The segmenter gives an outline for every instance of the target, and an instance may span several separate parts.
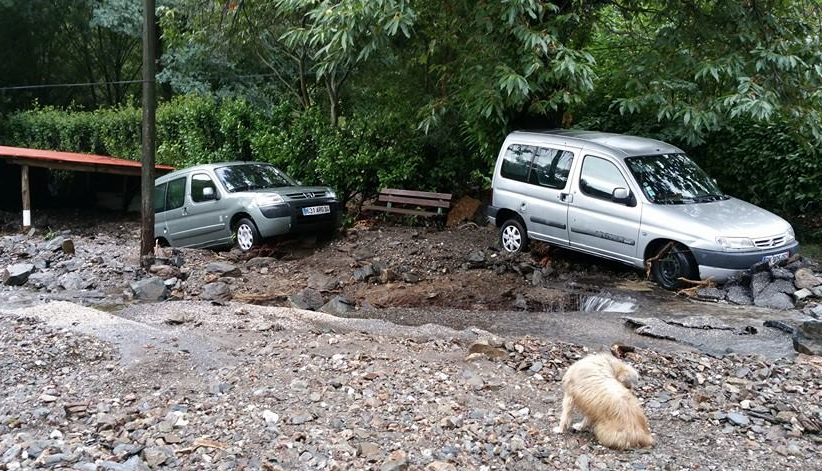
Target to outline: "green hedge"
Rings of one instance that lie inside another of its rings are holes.
[[[257,110],[243,99],[220,99],[206,95],[185,95],[160,105],[157,111],[157,162],[179,168],[202,163],[237,160],[256,160],[274,163],[305,183],[322,183],[332,185],[345,200],[358,193],[374,194],[381,186],[401,186],[434,190],[450,185],[449,190],[454,190],[454,171],[436,155],[424,155],[424,147],[412,125],[395,118],[356,115],[342,120],[338,128],[331,128],[321,110],[298,111],[286,103],[265,111]],[[79,111],[42,107],[10,115],[0,130],[0,138],[5,145],[100,154],[135,160],[140,158],[141,110],[133,107]]]

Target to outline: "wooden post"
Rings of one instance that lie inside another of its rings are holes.
[[[29,172],[29,165],[21,165],[21,189],[22,199],[23,221],[23,227],[26,228],[31,226],[31,206],[30,195]]]
[[[142,96],[142,158],[141,181],[141,244],[140,253],[142,266],[146,267],[151,263],[149,255],[154,245],[154,196],[155,138],[156,130],[155,126],[156,104],[155,86],[156,54],[156,33],[155,0],[143,0],[144,13],[143,38],[143,73]]]

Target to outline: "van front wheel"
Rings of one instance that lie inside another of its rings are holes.
[[[510,253],[519,253],[527,250],[528,240],[527,234],[522,224],[516,219],[509,219],[504,222],[500,229],[499,238],[499,243],[503,250]]]
[[[254,222],[246,218],[244,218],[239,220],[235,226],[234,233],[237,245],[244,252],[246,252],[259,243],[261,238]]]
[[[694,280],[698,275],[697,265],[689,249],[681,244],[676,243],[666,254],[652,263],[652,274],[656,282],[664,288],[670,290],[679,289],[687,287],[679,278]]]

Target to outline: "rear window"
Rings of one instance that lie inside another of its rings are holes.
[[[502,177],[552,189],[564,189],[567,183],[574,155],[573,152],[538,146],[514,144],[508,147],[504,156],[500,172]]]
[[[532,146],[514,144],[509,146],[505,153],[501,169],[501,175],[506,178],[518,181],[527,182],[531,163],[534,157],[534,147]]]

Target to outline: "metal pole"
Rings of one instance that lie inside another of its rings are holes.
[[[156,33],[155,0],[144,0],[143,49],[142,126],[141,215],[141,245],[140,249],[141,263],[144,267],[150,263],[150,256],[154,243],[154,192],[155,146],[156,130],[155,126],[156,104],[155,86],[156,54]]]

